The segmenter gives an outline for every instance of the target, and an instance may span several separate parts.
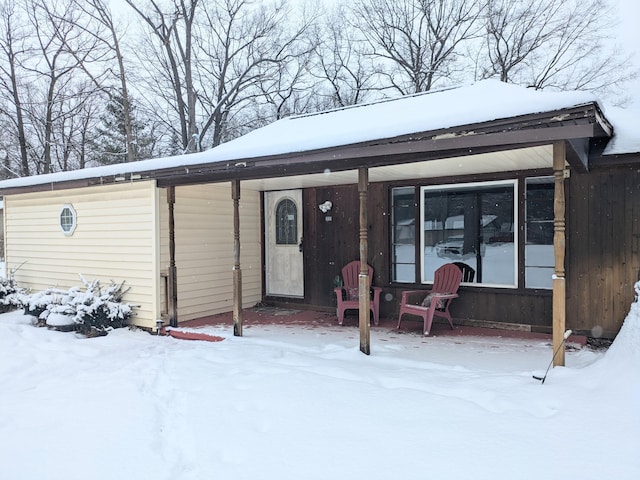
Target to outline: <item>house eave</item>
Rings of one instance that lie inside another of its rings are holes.
[[[206,162],[185,166],[135,171],[121,175],[100,176],[78,180],[53,182],[0,189],[0,195],[40,191],[49,191],[110,183],[142,181],[155,179],[161,187],[228,181],[234,179],[245,180],[320,173],[324,171],[345,171],[359,168],[436,160],[545,145],[561,140],[567,140],[569,146],[567,160],[571,168],[581,172],[588,172],[590,157],[589,148],[590,140],[596,138],[608,138],[613,131],[595,102],[554,111],[519,116],[466,125],[320,149],[265,156]]]
[[[248,158],[238,162],[214,163],[186,169],[154,172],[153,177],[157,179],[159,186],[180,185],[220,181],[227,181],[231,179],[245,180],[284,176],[353,170],[362,167],[372,168],[381,166],[462,157],[479,154],[547,145],[559,140],[590,138],[595,134],[592,124],[578,124],[539,129],[510,131],[494,133],[470,133],[446,135],[439,133],[426,138],[384,143],[353,145],[315,151],[302,152],[266,157]],[[582,165],[577,159],[572,166],[584,170]],[[569,161],[576,157],[570,156]]]

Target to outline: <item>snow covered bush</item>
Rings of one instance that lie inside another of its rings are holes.
[[[129,289],[124,287],[124,282],[117,284],[112,281],[109,286],[103,288],[98,280],[88,282],[83,278],[82,280],[85,286],[85,291],[74,290],[68,304],[74,313],[74,321],[78,326],[78,331],[87,335],[97,331],[104,334],[111,329],[124,327],[133,314],[133,306],[122,301],[124,295]]]
[[[66,291],[61,289],[51,288],[37,293],[23,295],[21,301],[25,314],[33,316],[44,322],[49,314],[49,309],[51,305],[59,305],[62,303],[62,299],[66,293]]]
[[[21,297],[25,292],[25,290],[19,287],[14,283],[4,278],[0,278],[0,313],[2,313],[22,307]]]
[[[23,302],[25,313],[38,317],[38,323],[42,325],[59,326],[67,324],[75,324],[78,332],[89,336],[106,335],[109,330],[124,327],[133,314],[134,306],[122,301],[124,295],[129,289],[124,287],[124,282],[117,284],[112,281],[109,286],[103,287],[99,280],[88,281],[80,276],[85,288],[73,287],[68,290],[52,288],[28,296],[27,300]]]

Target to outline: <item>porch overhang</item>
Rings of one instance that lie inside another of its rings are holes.
[[[610,126],[601,117],[596,104],[568,113],[550,112],[544,117],[539,116],[513,119],[511,123],[490,122],[431,132],[421,132],[417,134],[325,149],[251,158],[243,158],[233,162],[218,162],[182,170],[151,172],[159,186],[180,185],[237,180],[264,180],[265,189],[270,189],[268,179],[314,175],[318,184],[310,184],[306,186],[323,185],[332,176],[331,182],[336,185],[340,172],[357,172],[358,168],[370,168],[371,181],[376,181],[376,174],[390,174],[391,178],[398,180],[416,178],[416,170],[423,170],[426,177],[432,177],[436,170],[440,176],[473,174],[488,171],[510,171],[552,168],[551,146],[557,141],[567,141],[567,161],[570,167],[581,173],[587,172],[589,167],[589,147],[592,139],[606,137],[612,134]],[[345,183],[357,181],[353,173]]]
[[[305,186],[314,186],[356,182],[358,168],[369,168],[371,181],[455,175],[456,176],[485,172],[516,171],[552,168],[551,149],[554,142],[565,141],[567,146],[567,162],[569,167],[579,172],[588,172],[593,146],[605,143],[612,134],[612,127],[601,114],[596,102],[575,107],[484,122],[324,148],[252,157],[228,154],[218,160],[215,149],[167,168],[153,168],[157,163],[146,161],[120,165],[122,173],[102,175],[100,167],[79,173],[72,179],[56,174],[34,177],[32,183],[18,182],[16,187],[9,180],[0,190],[0,195],[38,191],[57,190],[113,183],[155,180],[160,187],[226,182],[234,180],[249,181],[258,188],[269,189],[283,183],[283,179],[289,178],[289,187],[298,183]]]

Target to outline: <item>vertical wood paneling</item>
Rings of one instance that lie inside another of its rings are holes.
[[[633,287],[640,265],[638,220],[640,200],[640,173],[635,168],[618,168],[572,176],[570,180],[571,200],[571,216],[569,226],[571,237],[567,247],[571,257],[571,270],[569,274],[570,294],[568,300],[568,327],[611,338],[619,329],[633,300]]]
[[[635,168],[619,168],[585,174],[572,173],[566,184],[567,215],[566,234],[567,317],[565,326],[584,333],[599,333],[611,338],[618,331],[633,299],[633,286],[640,268],[640,173]],[[305,189],[305,266],[308,289],[305,303],[322,307],[335,306],[332,289],[333,278],[339,273],[341,266],[358,257],[357,185]],[[551,292],[547,290],[498,290],[463,286],[461,298],[451,306],[454,317],[463,319],[527,324],[537,329],[550,330],[552,311]],[[391,293],[392,301],[380,302],[383,316],[394,316],[397,312],[397,298],[403,287],[389,284],[389,184],[372,183],[368,197],[368,217],[369,261],[376,271],[374,284],[384,287],[385,293]],[[334,206],[331,212],[332,222],[326,222],[316,206],[326,200],[331,200]]]
[[[335,276],[341,274],[341,268],[348,263],[359,258],[358,244],[359,240],[359,202],[357,185],[322,187],[305,189],[303,194],[305,209],[304,215],[305,247],[305,302],[318,306],[335,306],[335,296],[333,290]],[[368,214],[368,262],[374,269],[373,285],[382,286],[388,285],[388,241],[389,235],[387,185],[380,183],[373,183],[369,185],[371,194],[367,198]],[[318,205],[328,200],[332,202],[334,208],[325,215],[318,209]]]

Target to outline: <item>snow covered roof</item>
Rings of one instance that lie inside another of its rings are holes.
[[[246,135],[219,146],[214,150],[218,156],[235,157],[251,157],[292,152],[299,152],[388,138],[420,132],[425,132],[536,113],[559,110],[598,101],[593,95],[583,92],[551,92],[537,91],[493,80],[486,80],[469,86],[406,96],[371,104],[359,105],[318,113],[288,117],[251,132]]]
[[[638,153],[640,152],[640,108],[630,109],[626,109],[615,107],[605,108],[604,114],[614,127],[614,135],[605,149],[604,155],[620,155]]]
[[[0,181],[0,191],[24,187],[128,175],[132,179],[145,177],[145,173],[180,169],[182,175],[190,175],[196,167],[225,164],[238,167],[245,160],[325,150],[424,132],[430,132],[541,113],[560,111],[585,105],[597,105],[597,98],[587,92],[556,92],[538,91],[493,80],[486,80],[464,87],[407,96],[375,103],[355,106],[313,114],[293,116],[278,121],[207,151],[199,153],[43,175]],[[619,139],[613,152],[619,153],[626,148],[636,148],[633,141]],[[620,131],[633,137],[633,133],[621,127]]]

